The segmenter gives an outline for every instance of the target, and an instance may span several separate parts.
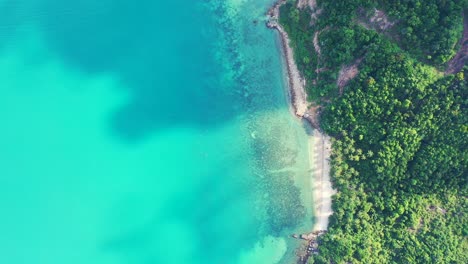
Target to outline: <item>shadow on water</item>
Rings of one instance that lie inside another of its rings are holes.
[[[169,1],[89,0],[71,1],[43,0],[33,5],[27,0],[6,0],[0,7],[0,11],[12,14],[5,25],[22,24],[26,20],[38,25],[46,39],[47,46],[65,62],[91,75],[110,74],[118,77],[128,89],[129,101],[110,116],[110,127],[115,134],[129,142],[140,141],[163,129],[176,126],[198,126],[203,127],[216,126],[232,119],[246,111],[245,105],[256,106],[253,112],[278,107],[271,102],[272,83],[279,83],[274,61],[257,59],[258,72],[250,72],[240,80],[225,78],[220,72],[227,71],[215,57],[217,36],[212,15],[200,7],[200,1],[176,0]],[[248,189],[240,185],[227,183],[224,170],[215,173],[191,193],[178,196],[164,212],[171,212],[166,219],[180,219],[190,226],[198,226],[197,235],[208,248],[234,256],[240,245],[253,244],[257,239],[258,230],[250,230],[261,223],[238,223],[239,212],[248,212],[243,203],[249,200],[238,201],[239,193]],[[157,226],[153,222],[139,229],[110,241],[104,248],[111,251],[124,251],[119,248],[138,247],[138,250],[150,252]],[[265,179],[263,194],[266,189],[276,190],[277,186],[292,186],[287,175],[270,184]],[[192,208],[195,201],[185,197],[199,197],[200,208]],[[291,203],[283,203],[282,212],[288,212]],[[220,218],[233,219],[222,223],[227,226],[218,226]],[[243,66],[237,63],[230,67],[234,72]],[[241,91],[243,85],[250,85],[251,90],[247,92]],[[286,197],[291,191],[285,189],[279,193]],[[264,201],[272,204],[270,196],[262,196]],[[238,186],[238,189],[226,190],[225,186]],[[232,230],[233,234],[224,234],[222,230]],[[147,256],[147,260],[152,263],[154,256]],[[229,36],[230,32],[223,32],[223,37]],[[284,227],[285,223],[279,222],[278,227]],[[7,32],[13,32],[15,28],[8,28]],[[239,224],[245,224],[245,229],[240,228]],[[246,215],[245,220],[254,218]],[[277,204],[286,199],[278,199]],[[237,53],[233,47],[230,52]],[[278,216],[278,209],[273,215]],[[0,21],[6,21],[3,16]]]
[[[48,47],[61,57],[63,61],[90,74],[110,73],[119,78],[128,89],[129,101],[114,113],[111,118],[111,128],[119,136],[131,142],[144,139],[154,132],[167,127],[188,125],[201,126],[211,126],[220,124],[231,119],[242,111],[242,107],[236,107],[232,90],[220,74],[222,67],[214,58],[216,35],[213,31],[213,17],[201,8],[200,2],[183,0],[163,1],[93,0],[68,1],[44,0],[35,5],[22,1],[7,1],[0,8],[14,14],[2,18],[7,31],[14,31],[14,25],[28,21],[39,25],[46,39]]]
[[[215,170],[210,173],[209,180],[198,187],[191,190],[189,195],[180,196],[175,199],[163,209],[164,215],[156,213],[157,216],[137,228],[126,233],[120,234],[106,241],[102,246],[102,250],[121,254],[132,263],[136,263],[135,257],[147,259],[151,263],[169,263],[163,247],[154,247],[155,243],[166,244],[182,258],[184,250],[196,244],[204,252],[190,252],[191,260],[179,259],[183,263],[232,263],[237,256],[240,248],[248,249],[255,241],[259,239],[257,227],[262,223],[257,219],[253,219],[244,215],[247,212],[251,212],[253,208],[246,196],[250,195],[244,186],[235,178],[218,177],[225,174],[224,170],[219,171]],[[193,197],[198,197],[194,205]],[[238,194],[244,194],[241,199]],[[180,228],[173,228],[174,224]]]
[[[308,136],[313,136],[316,130],[317,129],[313,127],[310,122],[304,119],[301,120],[302,126],[303,127],[305,131]]]
[[[127,89],[128,101],[110,116],[110,130],[121,138],[130,142],[143,140],[155,132],[173,126],[192,126],[207,127],[219,125],[243,113],[249,105],[255,105],[255,111],[264,111],[259,106],[271,107],[267,99],[265,104],[258,104],[265,95],[255,96],[254,93],[270,93],[271,75],[266,76],[267,70],[273,70],[267,61],[256,61],[254,67],[262,70],[248,73],[249,76],[239,77],[239,73],[246,69],[244,64],[234,58],[243,56],[236,47],[237,37],[223,17],[225,11],[220,8],[209,9],[202,6],[203,1],[190,1],[180,0],[166,1],[90,0],[73,1],[41,0],[34,4],[26,0],[6,0],[0,4],[0,10],[4,15],[0,20],[3,40],[13,34],[20,24],[32,24],[39,27],[48,47],[65,62],[81,71],[92,75],[109,74],[117,77]],[[254,31],[258,30],[258,25],[250,24],[248,30]],[[219,40],[225,41],[223,50],[219,49]],[[251,38],[252,42],[264,40]],[[229,58],[223,61],[218,58]]]

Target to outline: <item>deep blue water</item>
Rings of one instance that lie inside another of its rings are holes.
[[[50,0],[0,0],[0,150],[0,263],[19,264],[28,263],[53,264],[176,263],[205,264],[290,263],[296,242],[289,238],[289,233],[307,231],[311,225],[311,196],[309,186],[306,143],[307,137],[301,124],[290,115],[284,90],[284,80],[277,35],[263,26],[264,15],[272,0],[174,0],[170,1],[88,0],[72,1]]]

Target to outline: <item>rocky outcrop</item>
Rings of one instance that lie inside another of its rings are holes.
[[[319,252],[318,248],[319,246],[319,237],[327,232],[325,231],[327,230],[320,230],[310,233],[297,235],[295,234],[291,236],[297,239],[301,239],[307,241],[307,243],[299,250],[297,254],[299,258],[299,263],[303,263],[303,264],[307,263],[307,261],[312,254],[318,254]]]
[[[293,50],[290,46],[290,41],[289,37],[287,33],[281,26],[278,21],[279,15],[279,9],[286,1],[283,0],[276,3],[268,12],[269,20],[268,18],[267,27],[275,29],[279,32],[282,42],[282,46],[287,66],[289,89],[290,96],[292,105],[297,116],[302,118],[307,113],[309,104],[307,101],[307,96],[304,88],[305,86],[305,79],[301,75],[294,60],[294,54]]]

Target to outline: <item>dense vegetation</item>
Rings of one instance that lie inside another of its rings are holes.
[[[364,68],[345,94],[328,106],[322,120],[323,129],[335,136],[333,160],[333,174],[335,187],[340,191],[334,201],[335,214],[331,218],[330,231],[323,239],[318,263],[327,263],[331,260],[340,263],[347,261],[360,263],[468,263],[468,256],[464,253],[468,248],[468,204],[467,195],[468,137],[467,88],[463,73],[436,80],[433,72],[396,51],[377,46],[375,50],[370,49],[365,61],[368,67]],[[380,61],[385,61],[383,65],[376,65]]]
[[[332,176],[334,185],[338,192],[333,201],[334,215],[330,218],[329,232],[321,237],[319,253],[311,262],[322,263],[468,263],[468,151],[468,108],[467,67],[457,74],[445,76],[437,70],[455,53],[456,43],[461,36],[461,13],[468,3],[462,0],[424,1],[417,0],[377,1],[356,0],[344,1],[321,0],[317,2],[323,10],[317,21],[311,21],[312,10],[298,10],[292,2],[282,7],[280,21],[291,36],[296,53],[296,58],[309,84],[308,91],[311,99],[326,105],[321,122],[322,128],[333,137]],[[373,14],[373,8],[386,11],[390,19],[397,21],[392,29],[384,32],[363,26],[357,22],[366,20],[357,14]],[[345,88],[343,94],[339,95],[336,83],[337,74],[341,67],[359,60],[359,73]],[[315,32],[319,32],[321,55],[316,54],[312,42]],[[317,75],[316,68],[326,69]]]
[[[292,42],[292,46],[295,50],[295,59],[307,82],[307,90],[312,101],[318,101],[335,97],[338,93],[336,82],[340,68],[344,65],[349,65],[365,55],[368,46],[378,39],[387,38],[415,59],[442,69],[444,65],[455,53],[458,48],[457,43],[461,36],[463,27],[462,12],[468,5],[468,0],[431,0],[427,1],[413,0],[382,0],[378,1],[364,0],[333,1],[327,0],[317,0],[319,8],[313,10],[296,8],[295,1],[290,1],[281,7],[280,22],[288,33]],[[362,24],[370,24],[369,19],[376,9],[385,10],[385,14],[394,26],[382,32],[378,30],[367,30]],[[321,50],[320,57],[314,49],[313,41],[315,32],[317,33]]]
[[[318,57],[314,50],[313,40],[314,34],[314,28],[311,24],[311,19],[310,12],[307,10],[300,11],[296,9],[293,3],[289,2],[280,8],[281,15],[279,19],[285,30],[289,35],[291,42],[290,44],[294,51],[295,60],[299,70],[300,70],[307,81],[309,94],[315,98],[326,95],[324,91],[319,91],[318,93],[314,94],[317,90],[312,88],[311,83],[318,77],[315,71],[318,64]]]
[[[427,0],[421,1],[394,0],[390,1],[382,1],[382,7],[387,11],[389,16],[397,19],[401,22],[398,23],[394,33],[401,39],[401,43],[404,48],[409,50],[420,58],[424,58],[433,63],[439,65],[447,61],[450,57],[454,55],[454,45],[460,37],[463,25],[461,13],[467,2],[464,0],[453,1],[447,0]]]

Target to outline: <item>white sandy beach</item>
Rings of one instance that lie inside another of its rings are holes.
[[[328,226],[329,216],[333,214],[332,207],[332,196],[336,191],[332,189],[332,185],[330,179],[330,163],[329,163],[331,151],[331,145],[330,138],[326,135],[315,129],[309,139],[309,162],[312,168],[312,178],[311,185],[313,192],[314,209],[315,221],[313,231],[327,230]]]

